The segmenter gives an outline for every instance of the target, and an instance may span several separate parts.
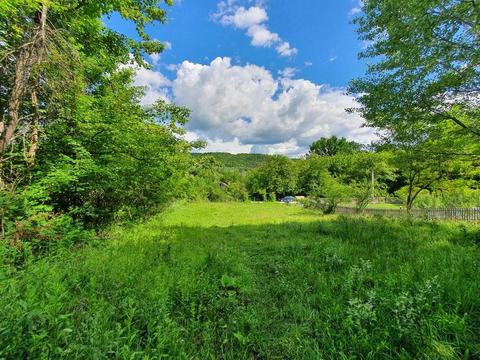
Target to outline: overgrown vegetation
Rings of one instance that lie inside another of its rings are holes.
[[[42,255],[61,244],[79,244],[92,237],[91,229],[98,231],[115,221],[129,221],[156,213],[172,200],[184,196],[191,164],[190,153],[194,145],[182,140],[183,128],[190,115],[188,109],[160,101],[148,108],[140,106],[143,90],[132,86],[134,66],[145,65],[141,56],[162,51],[164,45],[149,38],[144,30],[147,24],[165,22],[167,12],[161,6],[172,1],[39,1],[14,0],[2,3],[0,14],[0,73],[2,80],[0,95],[0,217],[1,237],[15,250],[22,254]],[[140,37],[135,41],[105,27],[101,18],[115,12],[135,23]]]
[[[229,358],[336,358],[473,359],[480,356],[480,320],[477,315],[480,308],[479,240],[477,227],[401,220],[322,217],[315,212],[275,203],[233,204],[194,203],[176,206],[164,216],[159,216],[143,225],[113,232],[106,247],[85,249],[44,259],[28,265],[24,272],[11,267],[2,267],[0,294],[0,357],[5,358]]]
[[[313,142],[307,155],[299,159],[255,154],[191,154],[204,144],[187,142],[183,137],[190,110],[161,100],[148,107],[140,105],[144,90],[131,84],[137,67],[149,67],[143,57],[161,52],[165,46],[146,33],[147,25],[166,22],[170,0],[0,0],[0,359],[49,358],[127,358],[131,359],[182,358],[473,359],[480,358],[480,314],[479,226],[402,220],[346,218],[320,214],[333,214],[340,203],[350,203],[360,212],[377,198],[394,199],[409,211],[414,207],[480,207],[479,170],[480,7],[477,1],[445,0],[363,0],[363,10],[354,21],[367,47],[359,56],[371,60],[366,75],[352,81],[350,91],[358,97],[360,114],[381,132],[381,140],[367,146],[334,136]],[[137,34],[133,39],[107,28],[102,19],[114,14],[134,23]],[[305,195],[304,207],[282,205],[274,201],[290,195]]]
[[[460,142],[464,142],[463,149],[474,152],[478,144],[448,136],[456,129],[451,125],[443,124],[421,141],[415,144],[384,142],[367,147],[336,137],[322,139],[312,144],[310,153],[299,159],[290,159],[284,156],[262,156],[263,162],[245,171],[244,160],[250,158],[246,155],[230,155],[230,160],[240,156],[241,160],[237,168],[231,165],[236,162],[232,160],[226,165],[214,154],[195,156],[197,166],[203,168],[203,172],[196,171],[199,188],[195,192],[194,198],[207,199],[213,201],[233,200],[242,201],[248,199],[268,201],[278,200],[285,196],[297,195],[310,197],[306,205],[316,207],[328,213],[333,212],[339,203],[352,203],[360,213],[373,201],[385,201],[400,204],[408,211],[415,207],[419,208],[436,207],[480,207],[478,157],[459,156],[446,152],[449,145],[455,144],[460,147]],[[257,157],[252,157],[252,165],[257,164]]]

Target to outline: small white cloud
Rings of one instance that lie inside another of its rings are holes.
[[[313,65],[313,62],[309,61],[305,61],[304,64],[306,67],[309,67]]]
[[[358,0],[356,5],[350,10],[349,15],[351,17],[353,17],[357,15],[363,11],[363,7],[364,5],[363,0]]]
[[[337,56],[333,56],[329,58],[329,62],[333,62],[337,60],[338,57]]]
[[[135,71],[135,75],[133,85],[143,87],[145,90],[145,94],[141,101],[142,105],[149,105],[153,104],[156,100],[161,99],[168,101],[170,101],[169,94],[169,88],[171,85],[171,81],[162,75],[160,72],[147,69],[140,67],[133,67]]]
[[[153,53],[149,55],[150,58],[153,65],[157,65],[159,62],[161,58],[161,54],[159,53]]]
[[[258,47],[269,47],[278,42],[280,38],[278,34],[270,32],[264,25],[255,25],[247,29],[247,33],[251,38],[251,45]]]
[[[262,145],[256,145],[252,147],[251,152],[254,153],[260,153],[265,154],[274,155],[278,154],[285,155],[292,157],[298,157],[305,154],[308,150],[308,147],[302,147],[298,146],[295,139],[290,139],[289,141],[281,143],[276,144]]]
[[[237,28],[243,29],[247,29],[253,26],[258,25],[268,20],[268,16],[265,9],[255,6],[253,6],[248,9],[243,8],[245,7],[240,7],[231,15],[225,15],[220,18],[220,23],[224,25],[232,25]]]
[[[241,144],[240,141],[236,138],[232,141],[224,141],[221,139],[217,139],[211,140],[207,138],[207,146],[200,151],[205,152],[227,152],[235,154],[244,153],[248,153],[252,152],[252,145]]]
[[[277,52],[282,56],[286,57],[290,57],[297,54],[298,52],[299,51],[295,48],[291,48],[289,43],[285,41],[282,41],[276,48]]]
[[[287,67],[277,73],[283,78],[289,79],[293,78],[298,71],[298,69],[296,68],[291,67]]]
[[[274,46],[279,55],[285,57],[290,57],[298,53],[298,49],[291,47],[287,41],[282,40],[278,34],[269,30],[265,23],[268,19],[268,14],[260,1],[256,6],[252,6],[248,8],[236,5],[236,1],[229,0],[227,1],[222,1],[218,4],[216,13],[211,16],[214,20],[225,26],[232,26],[235,28],[245,30],[247,35],[251,38],[251,44],[256,47],[270,47]]]

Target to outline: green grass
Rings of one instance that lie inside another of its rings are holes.
[[[325,217],[298,207],[274,203],[236,204],[193,203],[175,205],[165,216],[158,216],[144,224],[112,231],[110,240],[104,246],[83,248],[31,263],[23,271],[4,266],[0,272],[0,358],[137,359],[179,358],[186,359],[472,359],[480,358],[480,236],[478,227],[402,220]]]
[[[379,204],[369,204],[368,203],[367,208],[374,209],[405,209],[405,205],[399,204],[381,203],[377,203]]]
[[[387,209],[387,210],[391,209],[396,210],[401,209],[405,209],[405,205],[399,204],[382,203],[378,203],[376,204],[369,204],[367,205],[367,209]],[[351,207],[355,207],[355,205],[351,204],[342,204],[339,206]]]

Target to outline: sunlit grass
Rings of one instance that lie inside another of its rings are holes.
[[[277,202],[219,203],[212,203],[198,202],[194,203],[184,204],[180,203],[174,206],[164,217],[164,223],[167,225],[178,225],[208,227],[215,226],[226,227],[224,226],[266,224],[277,224],[294,221],[299,222],[310,222],[318,220],[322,218],[321,214],[317,211],[307,210],[293,204],[289,205]]]
[[[451,359],[478,358],[480,354],[480,275],[479,229],[474,226],[428,223],[422,221],[325,217],[298,207],[275,203],[176,204],[168,213],[140,225],[113,231],[106,246],[86,248],[31,264],[26,270],[7,274],[11,269],[2,268],[0,279],[0,358],[74,358],[287,359],[343,359],[358,358]]]
[[[367,207],[369,209],[393,209],[391,210],[405,209],[405,205],[400,204],[382,203],[379,203],[375,204],[368,204]],[[340,204],[340,206],[347,207],[355,207],[355,205],[353,204]]]

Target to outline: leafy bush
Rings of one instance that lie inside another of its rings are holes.
[[[247,184],[247,188],[251,196],[254,198],[265,200],[267,199],[273,201],[287,195],[291,195],[295,193],[297,189],[297,183],[298,169],[292,160],[284,156],[269,156],[263,164],[248,173]]]
[[[156,213],[181,194],[188,169],[191,145],[177,137],[183,132],[181,127],[188,119],[189,110],[159,101],[151,110],[142,109],[136,102],[137,91],[123,82],[130,80],[130,75],[119,74],[115,85],[115,78],[111,79],[114,89],[106,89],[102,102],[110,98],[111,104],[96,109],[103,120],[90,123],[87,118],[74,124],[59,120],[46,127],[47,136],[38,154],[38,163],[28,182],[21,183],[19,187],[10,189],[6,188],[0,192],[2,230],[9,244],[22,244],[22,248],[30,247],[33,255],[42,255],[49,253],[61,243],[63,246],[77,244],[92,234],[83,236],[81,228],[100,230],[116,220],[129,221]],[[108,117],[101,114],[110,106],[115,108]],[[123,136],[116,136],[119,131]]]
[[[457,186],[453,185],[441,191],[424,192],[419,194],[415,200],[415,207],[420,208],[442,208],[457,207],[461,208],[472,207],[480,207],[480,190],[472,189],[460,184]],[[404,201],[406,197],[406,188],[403,188],[396,193]]]
[[[223,168],[221,164],[212,156],[193,156],[190,174],[190,181],[187,192],[187,198],[195,200],[206,200],[215,202],[228,201],[244,201],[248,200],[248,192],[246,188],[246,182],[244,174],[235,169]]]
[[[357,212],[362,212],[368,205],[371,201],[373,196],[372,189],[372,185],[366,181],[362,183],[355,183],[350,185],[352,197],[354,199]]]
[[[342,202],[348,201],[351,195],[349,187],[343,184],[332,176],[327,172],[327,171],[323,171],[319,176],[319,184],[321,185],[316,186],[311,194],[312,198],[316,201],[318,208],[320,208],[324,214],[331,214],[335,213],[337,206]]]

